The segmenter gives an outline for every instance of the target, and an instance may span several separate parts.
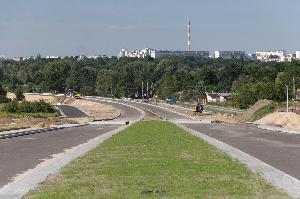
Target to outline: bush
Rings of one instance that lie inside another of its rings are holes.
[[[58,111],[48,103],[42,100],[38,102],[33,102],[23,101],[19,103],[18,101],[14,100],[10,102],[5,104],[2,109],[2,111],[10,113],[50,113],[54,113]]]
[[[2,109],[2,111],[12,113],[16,113],[18,110],[18,101],[14,100],[11,101],[5,104],[4,105]]]
[[[7,98],[7,94],[6,90],[3,89],[2,85],[0,85],[0,103],[7,103],[12,100],[9,100],[11,99]]]
[[[16,100],[19,101],[23,101],[25,98],[25,96],[24,96],[22,87],[18,87],[16,91]]]

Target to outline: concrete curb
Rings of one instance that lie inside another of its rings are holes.
[[[293,198],[300,198],[300,180],[297,179],[271,166],[254,157],[239,150],[231,146],[213,138],[194,130],[188,128],[180,124],[174,123],[174,124],[192,134],[204,140],[218,149],[224,152],[234,159],[238,160],[244,164],[246,164],[249,169],[253,172],[258,174],[273,185],[281,190],[288,193],[289,196]]]
[[[30,128],[29,126],[25,126],[23,127],[18,127],[4,128],[0,129],[0,132],[9,131],[17,130],[21,130],[25,129]]]
[[[55,126],[48,128],[44,128],[38,129],[27,131],[23,131],[14,133],[2,134],[0,136],[0,140],[2,140],[6,139],[19,137],[27,135],[38,134],[42,133],[51,132],[57,130],[59,130],[67,128],[71,128],[83,126],[88,125],[88,123],[84,123],[80,124],[76,124],[72,125],[65,126],[67,125],[61,125]]]
[[[283,133],[292,134],[300,134],[300,131],[287,129],[279,127],[274,127],[262,124],[258,124],[257,126],[256,124],[257,128],[258,128],[266,130],[279,132]]]

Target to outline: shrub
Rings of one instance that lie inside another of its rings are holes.
[[[7,94],[6,90],[3,89],[2,85],[0,85],[0,103],[7,103],[12,100],[9,100],[11,99],[7,98]]]
[[[18,101],[14,100],[8,103],[3,106],[2,111],[10,113],[54,113],[58,111],[48,103],[42,100],[38,102],[33,102],[23,101],[19,103]]]
[[[2,109],[2,111],[12,113],[17,113],[18,111],[18,101],[14,100],[11,101],[5,104],[4,105]]]
[[[24,96],[22,87],[19,86],[16,91],[16,100],[19,101],[23,101],[25,98],[25,96]]]

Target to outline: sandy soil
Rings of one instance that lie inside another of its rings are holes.
[[[86,113],[91,116],[97,119],[108,119],[113,118],[119,115],[119,111],[115,109],[110,106],[106,105],[96,102],[94,102],[82,99],[64,98],[66,99],[60,100],[60,103],[65,104],[71,105],[79,108]]]
[[[13,127],[26,127],[24,126],[34,127],[38,128],[49,127],[52,125],[72,124],[74,124],[78,123],[78,122],[72,119],[56,118],[40,118],[26,117],[24,118],[17,119],[5,118],[0,118],[0,128]]]
[[[295,129],[300,129],[300,115],[297,114],[292,112],[276,112],[271,114],[270,114],[263,118],[257,121],[259,123],[263,123],[269,125],[274,125],[279,126],[284,128]]]
[[[25,94],[25,99],[28,101],[35,101],[44,100],[52,104],[56,104],[59,103],[71,105],[79,108],[85,112],[89,115],[97,119],[105,119],[112,118],[116,117],[119,113],[119,111],[109,106],[95,102],[88,101],[83,99],[77,99],[60,97],[49,96],[35,95],[31,95]],[[14,93],[8,93],[7,96],[12,99],[16,97]],[[84,121],[89,121],[85,119]]]
[[[164,103],[160,103],[157,105],[171,109],[187,116],[189,116],[195,119],[197,119],[203,121],[212,121],[228,123],[237,123],[236,118],[230,115],[226,114],[212,114],[202,113],[204,114],[197,113],[197,114],[192,111],[182,107],[176,105],[172,105]]]

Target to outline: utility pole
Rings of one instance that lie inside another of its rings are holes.
[[[143,84],[143,80],[142,82],[142,101],[144,101],[144,95]]]
[[[149,91],[148,80],[147,83],[147,100],[149,97]]]
[[[289,103],[288,105],[289,101],[288,90],[288,86],[286,86],[286,97],[287,95],[286,100],[287,98],[286,107],[286,112],[289,112]]]
[[[296,98],[296,92],[295,83],[295,79],[293,75],[293,96],[295,100]]]
[[[111,83],[111,97],[113,97],[113,87],[112,89],[113,85]]]

